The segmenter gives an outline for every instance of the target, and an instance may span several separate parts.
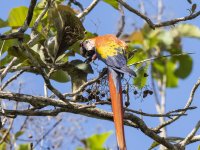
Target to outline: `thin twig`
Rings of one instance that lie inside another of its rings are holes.
[[[181,141],[185,139],[186,138],[180,137],[167,137],[166,139],[169,141]],[[197,135],[193,137],[188,144],[190,144],[195,142],[200,141],[200,135]]]
[[[195,13],[190,14],[187,16],[179,18],[174,19],[167,21],[161,22],[157,24],[154,24],[149,17],[148,17],[142,13],[132,7],[122,0],[117,0],[119,3],[123,5],[126,9],[140,17],[145,20],[152,29],[156,29],[154,28],[160,27],[174,25],[179,22],[189,20],[191,20],[195,18],[200,15],[200,11],[199,11]]]
[[[14,75],[14,76],[7,80],[7,82],[3,84],[0,88],[0,90],[4,90],[10,83],[16,79],[23,73],[24,73],[24,70],[21,70],[21,71]]]
[[[72,97],[78,94],[82,91],[84,90],[82,89],[84,89],[88,86],[96,82],[106,74],[107,70],[108,69],[103,69],[103,70],[99,75],[98,77],[87,82],[82,85],[81,85],[79,89],[72,93],[65,93],[64,96],[67,97]]]
[[[137,10],[132,7],[122,0],[116,0],[121,4],[128,10],[132,12],[140,17],[146,21],[152,29],[155,29],[154,25],[155,26],[153,22],[152,22],[150,18],[149,18],[145,15],[141,13]]]
[[[184,108],[185,109],[185,108],[189,108],[191,104],[193,101],[194,95],[196,91],[200,84],[200,80],[199,78],[193,87],[190,93],[190,95]],[[159,130],[158,131],[162,128],[170,124],[180,118],[182,116],[177,116],[172,119],[167,121],[155,128],[155,130]],[[187,110],[188,109],[185,110],[184,110],[178,114],[184,114]]]
[[[5,142],[6,139],[9,134],[10,130],[11,131],[14,121],[13,117],[12,119],[11,117],[11,121],[9,126],[5,133],[3,135],[0,141],[0,145],[4,142]]]
[[[45,8],[43,10],[39,15],[35,21],[35,22],[32,28],[32,31],[36,30],[36,29],[38,26],[41,20],[47,12],[49,8],[51,3],[49,2],[51,1],[47,1]]]
[[[20,28],[19,32],[24,33],[28,28],[31,22],[33,16],[33,12],[37,2],[37,0],[31,0],[28,11],[28,13],[25,20],[24,25]]]
[[[120,36],[122,33],[124,29],[125,25],[125,17],[123,7],[120,3],[119,5],[119,11],[121,15],[121,17],[119,23],[118,31],[116,35],[116,37],[120,37]]]
[[[14,57],[4,70],[0,76],[0,77],[1,82],[6,75],[11,67],[13,66],[17,59],[17,57]]]
[[[98,3],[100,0],[93,0],[91,4],[82,12],[77,15],[78,18],[82,18],[88,14]]]
[[[18,39],[22,39],[24,35],[24,33],[28,28],[31,22],[33,16],[33,12],[36,5],[37,0],[31,0],[31,2],[29,6],[28,13],[25,20],[24,25],[16,32],[5,35],[0,35],[0,39],[3,40],[18,38]]]
[[[183,109],[179,109],[168,112],[164,114],[155,114],[147,113],[140,111],[135,110],[127,108],[124,108],[125,110],[131,112],[142,115],[142,116],[157,117],[169,117],[169,118],[173,116],[177,116],[181,115],[185,116],[187,114],[180,114],[177,112],[182,112],[182,111],[195,109],[197,107],[190,107]],[[178,113],[176,114],[173,113]]]
[[[160,23],[162,19],[163,11],[164,11],[163,0],[157,0],[158,9],[157,18],[157,22]]]
[[[66,102],[67,103],[69,102],[67,101],[66,101],[65,97],[55,88],[52,86],[50,81],[47,75],[43,69],[41,67],[37,60],[35,60],[35,59],[29,51],[29,50],[28,46],[26,46],[21,43],[21,44],[18,45],[22,48],[21,49],[25,50],[26,53],[25,53],[29,59],[34,65],[34,67],[35,65],[42,76],[48,88],[58,97],[62,100]]]
[[[161,56],[149,58],[141,61],[136,62],[132,64],[127,65],[129,66],[140,64],[148,61],[164,58],[171,57],[175,57],[179,56],[188,55],[195,54],[193,53],[182,53],[178,54],[174,54],[170,55],[172,54]]]
[[[184,140],[180,143],[181,147],[185,147],[189,142],[190,144],[190,142],[195,135],[198,130],[200,127],[200,121],[198,121],[198,122],[192,131],[186,136]]]
[[[33,148],[37,148],[36,147],[42,140],[46,138],[46,136],[50,134],[53,130],[62,120],[63,119],[59,119],[46,133],[37,141]]]

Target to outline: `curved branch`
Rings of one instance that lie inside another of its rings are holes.
[[[68,112],[76,114],[80,114],[86,116],[96,118],[113,121],[113,114],[110,112],[108,112],[98,108],[88,107],[84,107],[88,105],[86,105],[74,103],[70,102],[70,104],[67,104],[61,100],[57,100],[50,98],[46,98],[39,96],[34,96],[16,93],[11,93],[0,91],[0,98],[8,99],[16,101],[25,102],[32,104],[35,103],[45,104],[47,106],[55,106],[62,107],[62,108],[54,110],[54,112],[50,110],[34,110],[36,111],[30,110],[16,110],[8,111],[10,110],[5,110],[5,115],[11,114],[24,115],[46,115],[54,113],[54,116],[55,115],[60,112]],[[156,134],[156,132],[148,127],[143,120],[136,116],[132,114],[125,113],[124,116],[124,122],[126,125],[138,128],[146,135],[165,146],[169,149],[176,149],[176,147],[165,139]]]
[[[184,108],[184,109],[186,109],[181,112],[178,114],[183,114],[188,110],[185,108],[189,108],[193,100],[194,96],[195,93],[197,89],[200,85],[200,80],[199,78],[193,87],[190,93],[190,95],[186,104]],[[155,130],[159,131],[160,129],[170,124],[180,118],[182,116],[177,116],[172,119],[167,121],[155,128]]]
[[[140,17],[146,21],[152,29],[154,29],[158,27],[162,27],[167,26],[174,25],[179,22],[188,20],[192,20],[193,19],[200,15],[200,11],[196,12],[184,17],[174,19],[167,21],[161,22],[157,24],[154,24],[149,17],[148,17],[132,7],[122,0],[117,0],[119,3],[123,5],[126,9]]]
[[[88,14],[97,4],[100,0],[93,0],[93,1],[84,11],[77,15],[78,18],[82,18]]]
[[[96,82],[101,78],[107,73],[107,69],[105,67],[101,73],[100,73],[98,77],[89,81],[85,83],[81,86],[80,87],[79,89],[72,93],[65,93],[64,96],[67,97],[72,97],[80,93],[83,89],[92,84]]]

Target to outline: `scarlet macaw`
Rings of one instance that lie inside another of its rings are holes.
[[[127,61],[124,54],[127,47],[126,43],[113,35],[109,34],[101,36],[98,36],[94,38],[85,40],[81,44],[81,52],[83,56],[85,56],[89,57],[90,61],[95,59],[98,58],[104,62],[108,67],[108,75],[109,87],[111,99],[112,109],[114,116],[114,122],[116,130],[117,141],[119,149],[122,150],[126,150],[126,146],[124,133],[123,118],[123,107],[121,79],[121,75],[125,73],[136,77],[136,73],[132,70],[126,66]]]

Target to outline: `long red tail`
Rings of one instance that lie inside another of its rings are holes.
[[[111,69],[109,69],[108,76],[109,85],[111,100],[112,105],[112,109],[114,116],[114,121],[116,132],[118,146],[120,150],[126,150],[126,146],[124,133],[123,116],[123,111],[122,88],[121,83],[120,74]]]

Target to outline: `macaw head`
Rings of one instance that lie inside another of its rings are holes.
[[[87,57],[88,60],[92,60],[96,59],[95,44],[95,40],[93,39],[89,39],[84,41],[80,44],[80,52],[83,57]]]

